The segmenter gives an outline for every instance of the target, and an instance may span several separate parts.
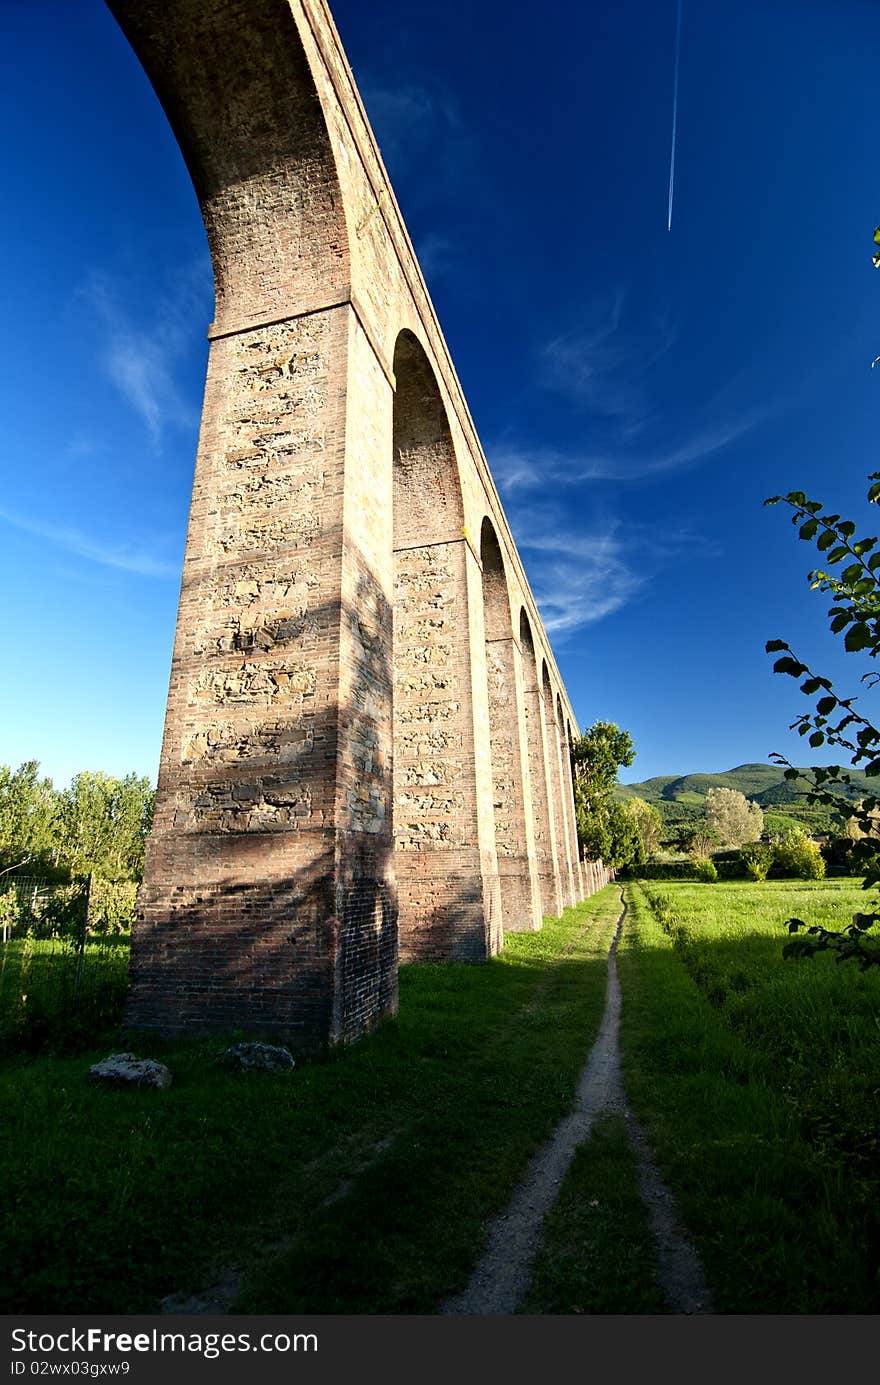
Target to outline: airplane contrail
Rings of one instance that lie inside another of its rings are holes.
[[[668,200],[668,219],[667,230],[671,231],[673,205],[677,120],[679,71],[681,22],[682,14],[682,0],[677,0],[677,12],[675,46],[673,103]]]

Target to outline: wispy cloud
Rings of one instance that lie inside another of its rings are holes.
[[[367,82],[362,91],[367,112],[384,160],[408,207],[414,203],[426,205],[444,199],[451,185],[459,188],[472,164],[476,145],[472,127],[462,116],[456,97],[436,82],[399,86]],[[430,167],[430,178],[423,176],[426,167]]]
[[[547,630],[561,644],[568,636],[616,613],[652,584],[660,572],[674,562],[683,551],[708,550],[710,546],[693,532],[664,530],[661,535],[651,528],[597,512],[575,529],[570,518],[556,508],[538,503],[509,513],[509,520]]]
[[[559,527],[546,542],[529,536],[527,528],[519,526],[518,546],[523,550],[545,627],[551,637],[565,636],[613,614],[631,601],[644,584],[646,578],[631,567],[627,554],[632,552],[619,535],[617,527],[576,534]]]
[[[377,140],[386,163],[396,163],[407,157],[423,132],[434,125],[455,123],[455,108],[450,99],[442,100],[436,93],[415,85],[393,88],[373,85],[364,89],[364,100]]]
[[[179,576],[180,564],[156,556],[130,544],[108,544],[93,538],[73,527],[45,522],[5,509],[0,509],[0,521],[26,533],[36,536],[65,551],[103,566],[151,578],[170,578]]]
[[[531,448],[524,444],[502,441],[489,451],[492,473],[503,494],[547,486],[573,486],[583,483],[605,481],[627,482],[640,480],[698,465],[747,435],[768,416],[769,409],[755,408],[736,418],[718,419],[672,441],[660,442],[653,448],[647,443],[636,449],[610,446],[595,450],[571,451],[543,447]]]
[[[99,446],[94,438],[86,434],[79,433],[71,437],[64,446],[65,455],[75,459],[85,458],[93,455],[99,451]]]
[[[455,262],[455,253],[451,240],[439,233],[431,232],[421,238],[415,247],[419,263],[427,283],[438,281],[453,269]]]
[[[627,320],[627,293],[621,286],[583,311],[576,326],[543,343],[538,352],[539,383],[561,395],[579,409],[613,422],[624,436],[633,436],[647,424],[652,412],[648,390],[650,370],[670,352],[677,341],[677,330],[667,314],[640,315],[637,325]]]
[[[175,379],[175,367],[201,334],[210,311],[212,288],[210,261],[200,259],[177,273],[165,292],[157,298],[149,321],[140,321],[125,307],[119,286],[107,275],[92,273],[80,293],[93,310],[101,330],[100,356],[103,368],[124,399],[145,424],[154,446],[159,449],[166,427],[192,427],[198,418],[198,403],[183,396]]]

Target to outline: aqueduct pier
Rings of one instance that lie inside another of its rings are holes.
[[[323,0],[109,0],[163,105],[193,180],[208,234],[216,297],[155,813],[135,931],[127,1027],[169,1034],[240,1028],[307,1048],[354,1039],[397,1008],[397,960],[485,959],[499,949],[505,930],[531,930],[604,883],[602,868],[578,860],[569,749],[576,722],[332,18]]]

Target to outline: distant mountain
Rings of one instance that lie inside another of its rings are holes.
[[[762,763],[748,763],[726,771],[713,774],[694,773],[681,776],[659,776],[642,782],[618,786],[618,796],[622,798],[639,797],[656,804],[680,804],[685,807],[702,808],[707,792],[714,787],[724,787],[736,790],[763,807],[783,806],[797,802],[804,802],[803,785],[786,781],[783,767]],[[856,799],[866,792],[876,792],[877,780],[870,781],[859,771],[851,769],[849,773],[853,781],[852,797]]]

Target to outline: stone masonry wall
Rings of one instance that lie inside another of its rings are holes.
[[[574,719],[452,363],[328,10],[319,0],[112,0],[112,7],[156,88],[192,175],[211,245],[217,295],[154,819],[133,947],[129,1028],[166,1033],[242,1030],[311,1048],[354,1039],[396,1010],[398,959],[484,960],[502,945],[504,928],[533,927],[597,883],[599,874],[576,867],[570,776],[554,708]],[[488,595],[484,523],[494,534]]]

